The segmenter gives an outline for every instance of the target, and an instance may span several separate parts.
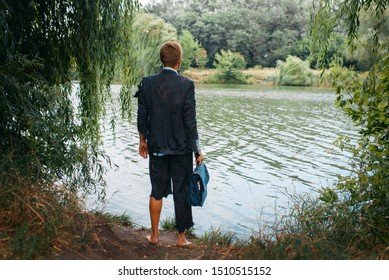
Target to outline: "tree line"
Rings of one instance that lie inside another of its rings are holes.
[[[246,67],[252,67],[258,65],[265,67],[275,67],[279,60],[285,61],[288,56],[296,56],[305,61],[309,56],[310,30],[309,26],[311,13],[320,7],[311,0],[235,0],[200,1],[196,0],[154,0],[144,7],[144,11],[164,19],[166,23],[176,28],[178,35],[188,30],[193,37],[205,50],[209,59],[206,66],[213,67],[214,56],[222,50],[237,52],[244,56],[246,63]],[[356,53],[352,54],[348,51],[346,39],[347,29],[341,22],[334,33],[327,51],[327,67],[334,61],[342,61],[343,65],[348,66],[352,65],[363,71],[368,70],[372,63],[373,58],[360,47]],[[368,13],[362,12],[360,19],[359,37],[367,37],[374,23]],[[383,35],[389,36],[389,22],[380,29]],[[316,67],[316,61],[311,61],[311,67]]]

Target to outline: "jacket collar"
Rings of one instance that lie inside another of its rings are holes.
[[[175,69],[168,67],[164,67],[160,72],[160,73],[169,74],[178,74],[178,73]]]

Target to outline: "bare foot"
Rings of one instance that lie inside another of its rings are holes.
[[[177,243],[178,248],[179,247],[183,247],[188,246],[192,244],[192,242],[189,242],[187,239],[183,238],[182,240],[180,237]]]
[[[155,238],[150,235],[146,236],[146,238],[150,244],[155,245],[159,244],[158,243],[158,238]]]

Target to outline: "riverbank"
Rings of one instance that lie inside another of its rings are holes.
[[[248,82],[251,84],[274,85],[275,77],[278,70],[275,68],[261,68],[263,69],[256,68],[246,69],[241,72],[248,77]],[[197,83],[207,83],[208,78],[217,73],[217,69],[205,69],[192,68],[183,71],[182,74],[188,77]]]
[[[309,201],[304,201],[303,207],[299,206],[289,215],[282,218],[282,222],[263,229],[258,235],[250,237],[246,240],[238,240],[233,233],[223,232],[223,229],[212,229],[200,237],[188,234],[188,238],[193,244],[184,248],[176,246],[176,231],[167,229],[160,232],[160,241],[157,246],[150,244],[145,237],[151,231],[147,228],[134,226],[128,217],[122,216],[116,217],[106,213],[93,213],[84,211],[78,206],[77,199],[69,200],[66,206],[46,191],[42,193],[30,188],[25,195],[26,200],[8,209],[0,209],[0,259],[54,260],[237,260],[278,259],[282,260],[301,259],[389,259],[389,248],[385,243],[380,243],[365,236],[361,236],[349,238],[354,232],[347,231],[346,241],[342,240],[343,228],[336,227],[327,229],[321,228],[321,208],[312,209],[308,207]],[[327,214],[329,209],[322,209]],[[350,217],[339,217],[343,220]]]
[[[134,260],[153,259],[230,259],[235,257],[235,253],[230,252],[235,249],[231,243],[225,246],[213,245],[193,235],[188,235],[188,239],[194,243],[184,249],[176,246],[177,239],[175,231],[169,231],[171,225],[160,233],[160,243],[156,246],[149,243],[146,238],[150,230],[143,227],[136,226],[127,215],[117,216],[106,213],[86,211],[81,200],[73,193],[58,185],[32,185],[28,179],[16,178],[12,194],[16,194],[8,200],[8,205],[0,207],[0,260],[99,260],[122,259]]]
[[[271,86],[276,85],[277,76],[279,70],[276,68],[252,68],[248,69],[242,70],[242,74],[247,77],[247,83],[254,85],[262,85]],[[206,69],[190,68],[190,69],[182,71],[182,74],[188,77],[197,83],[202,84],[212,83],[212,77],[217,73],[217,69]],[[313,87],[330,87],[330,82],[328,79],[328,75],[324,75],[321,79],[320,77],[322,72],[318,70],[311,70],[314,78]]]
[[[34,210],[36,217],[30,216],[20,224],[0,223],[0,259],[7,260],[192,260],[196,259],[209,260],[231,259],[236,257],[236,249],[233,245],[215,246],[189,234],[188,238],[193,244],[184,248],[176,246],[177,239],[175,231],[160,230],[160,242],[156,245],[149,244],[146,237],[151,231],[143,227],[138,227],[116,218],[111,219],[109,214],[97,214],[63,207],[54,210],[57,212],[62,210],[61,217],[55,221],[50,221],[40,213]],[[0,213],[1,220],[5,221],[4,213]],[[39,215],[41,221],[35,220]],[[40,204],[40,208],[46,207]]]
[[[189,235],[188,238],[193,244],[183,248],[176,246],[177,239],[175,231],[170,231],[162,230],[160,233],[160,240],[158,245],[153,245],[148,242],[145,237],[149,234],[150,230],[143,227],[137,228],[132,225],[115,221],[110,221],[99,215],[88,213],[84,213],[84,218],[88,221],[83,243],[75,242],[70,243],[57,249],[56,256],[57,259],[73,260],[175,260],[209,260],[232,259],[238,249],[231,245],[225,246],[214,246],[203,241],[193,235]]]
[[[83,219],[89,223],[83,225],[84,236],[81,243],[74,240],[64,246],[56,247],[56,259],[69,260],[228,260],[279,259],[283,260],[304,259],[382,259],[389,259],[388,250],[385,245],[360,251],[355,248],[342,246],[319,236],[315,237],[310,237],[304,234],[287,233],[282,230],[280,234],[270,235],[263,234],[259,237],[252,236],[246,241],[232,240],[234,235],[214,230],[202,237],[198,237],[189,234],[188,239],[193,243],[185,248],[176,246],[177,237],[175,231],[164,230],[160,231],[160,241],[157,246],[150,244],[145,238],[150,230],[146,228],[138,228],[125,223],[107,219],[102,216],[91,213],[83,213]]]

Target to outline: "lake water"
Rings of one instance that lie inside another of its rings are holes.
[[[200,86],[196,87],[198,127],[203,153],[211,178],[208,188],[208,195],[204,206],[193,208],[195,232],[201,235],[212,227],[234,232],[237,236],[246,237],[259,230],[263,222],[276,219],[290,204],[287,194],[310,192],[314,196],[319,188],[331,186],[336,182],[338,174],[345,175],[349,174],[349,155],[339,150],[333,143],[340,136],[356,137],[356,129],[345,115],[334,104],[335,95],[328,90],[288,87],[257,87],[253,86],[221,88],[217,86]],[[136,126],[136,99],[133,101],[133,117],[131,123],[117,118],[116,138],[108,128],[103,134],[104,146],[107,153],[118,168],[109,171],[107,175],[107,200],[104,205],[92,203],[89,207],[120,215],[124,213],[132,218],[139,225],[150,227],[148,208],[148,203],[151,186],[148,174],[148,160],[142,159],[138,154],[138,136]],[[174,217],[173,199],[171,195],[165,201],[161,219]],[[118,95],[120,86],[113,86],[114,96]],[[112,116],[107,115],[107,124]]]

